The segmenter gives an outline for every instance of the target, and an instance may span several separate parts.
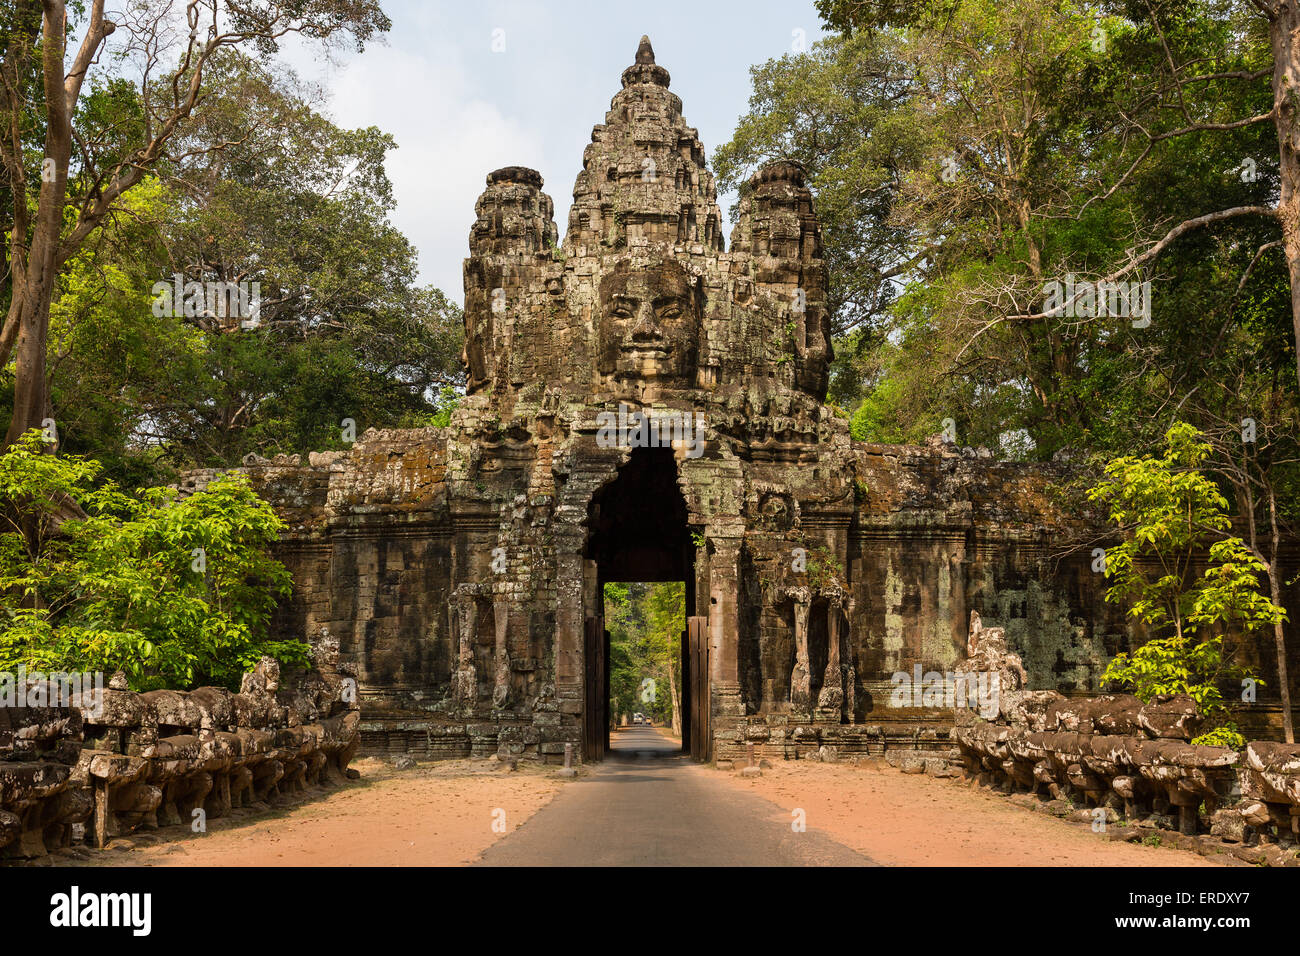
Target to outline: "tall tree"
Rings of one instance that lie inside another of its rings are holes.
[[[1106,678],[1132,684],[1144,700],[1154,693],[1188,693],[1208,715],[1224,710],[1219,682],[1227,676],[1247,676],[1224,660],[1222,633],[1199,636],[1197,631],[1234,623],[1248,634],[1265,626],[1280,626],[1287,616],[1283,608],[1259,592],[1258,574],[1269,572],[1252,547],[1233,534],[1226,499],[1202,469],[1211,449],[1196,428],[1179,422],[1167,431],[1167,449],[1160,458],[1121,457],[1106,465],[1106,478],[1089,491],[1089,497],[1106,505],[1124,540],[1106,551],[1106,577],[1114,582],[1107,592],[1106,600],[1129,605],[1129,615],[1150,630],[1151,640],[1133,652],[1118,655],[1109,665]],[[1289,688],[1282,686],[1285,735],[1292,741]],[[1279,661],[1281,679],[1285,682],[1285,657]]]
[[[651,585],[646,597],[647,641],[649,656],[655,663],[662,681],[665,677],[669,687],[671,710],[671,725],[673,733],[680,736],[682,731],[680,669],[682,631],[685,627],[685,586],[683,582],[669,582]]]
[[[208,63],[227,50],[237,48],[273,56],[282,37],[293,33],[328,44],[351,39],[358,47],[391,25],[375,0],[305,0],[287,5],[261,0],[187,0],[182,19],[175,3],[159,0],[130,7],[117,24],[106,17],[104,0],[90,0],[80,42],[69,60],[69,6],[60,0],[4,0],[3,61],[0,65],[0,117],[5,127],[0,153],[10,195],[8,258],[10,295],[0,339],[0,366],[16,357],[13,410],[5,444],[42,422],[49,410],[46,364],[49,314],[57,279],[64,265],[128,194],[164,159],[178,164],[226,146],[226,141],[208,142],[177,151],[177,141],[207,91],[204,81]],[[121,114],[87,110],[82,88],[105,54],[115,52],[133,66],[141,109],[136,127],[127,126],[124,140]],[[35,63],[39,63],[39,83],[31,79]],[[112,50],[109,37],[121,36]]]
[[[62,449],[95,456],[116,477],[137,484],[163,479],[169,467],[234,466],[249,452],[265,455],[342,447],[341,419],[352,418],[360,430],[436,423],[448,389],[460,381],[461,314],[438,290],[419,286],[415,249],[387,220],[394,204],[384,162],[393,140],[375,129],[341,130],[321,115],[315,92],[284,70],[273,71],[232,50],[208,64],[208,96],[194,112],[184,142],[230,141],[226,147],[178,167],[168,161],[120,201],[118,212],[91,234],[60,274],[51,311],[47,370]],[[252,324],[210,309],[204,297],[172,301],[174,284],[197,289],[244,283],[260,287],[260,310]],[[116,110],[128,113],[135,92],[115,87]],[[0,393],[0,415],[9,398]]]
[[[1277,145],[1268,163],[1278,169],[1280,188],[1274,201],[1224,204],[1138,234],[1102,281],[1114,281],[1147,266],[1187,233],[1244,217],[1267,218],[1279,235],[1290,278],[1293,348],[1300,351],[1300,110],[1295,99],[1300,76],[1300,3],[1288,0],[1115,0],[1095,5],[1107,17],[1096,26],[1103,44],[1134,29],[1143,41],[1152,43],[1160,54],[1146,71],[1134,72],[1106,131],[1132,150],[1132,160],[1117,174],[1109,173],[1094,198],[1109,198],[1167,142],[1208,133],[1231,133],[1257,126],[1273,126]],[[961,15],[969,4],[960,0],[942,0],[902,5],[886,0],[817,0],[818,11],[832,28],[848,31],[919,25],[935,31]],[[1207,96],[1206,92],[1232,83],[1257,92],[1266,81],[1268,96],[1262,104],[1249,95]],[[1222,50],[1208,54],[1203,47],[1186,41],[1193,33],[1216,29],[1223,38]],[[996,317],[993,321],[1040,321],[1047,313],[1029,309]],[[1253,170],[1260,161],[1247,156]]]

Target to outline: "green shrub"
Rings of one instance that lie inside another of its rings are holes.
[[[1228,721],[1195,738],[1190,742],[1194,745],[1225,747],[1238,751],[1244,750],[1246,743],[1245,737],[1239,732],[1235,723]]]
[[[183,501],[173,488],[148,488],[131,495],[100,479],[101,465],[90,459],[44,453],[39,431],[32,430],[0,458],[0,669],[78,672],[125,672],[133,689],[184,688],[210,684],[236,688],[242,674],[265,654],[292,666],[307,662],[307,646],[300,641],[269,641],[267,623],[279,597],[291,593],[291,576],[268,552],[284,525],[242,474],[226,473]]]
[[[1218,683],[1253,676],[1225,659],[1222,630],[1235,625],[1248,633],[1287,618],[1285,612],[1260,592],[1259,576],[1267,569],[1240,538],[1227,535],[1232,527],[1225,499],[1213,481],[1199,469],[1211,449],[1192,425],[1176,422],[1166,433],[1166,452],[1161,458],[1122,457],[1109,463],[1105,478],[1088,492],[1089,499],[1105,504],[1123,540],[1105,552],[1105,575],[1112,583],[1105,596],[1108,602],[1127,604],[1129,616],[1145,625],[1154,636],[1134,651],[1119,654],[1109,663],[1102,681],[1127,687],[1144,702],[1159,694],[1186,694],[1195,699],[1202,714],[1219,722],[1205,737],[1227,741],[1241,738],[1226,720],[1227,710]]]

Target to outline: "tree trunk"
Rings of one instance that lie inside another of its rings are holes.
[[[40,427],[43,420],[49,416],[48,388],[45,367],[49,308],[52,288],[42,295],[40,288],[31,289],[32,283],[28,283],[28,289],[14,291],[14,298],[10,311],[12,320],[18,323],[18,335],[15,349],[16,373],[13,416],[5,437],[5,446],[12,445],[27,430]]]
[[[1291,698],[1287,668],[1284,626],[1281,622],[1275,622],[1273,627],[1278,666],[1278,678],[1282,712],[1283,734],[1286,743],[1295,743]],[[1270,576],[1273,603],[1280,602],[1280,593],[1275,576]]]
[[[1277,656],[1278,679],[1282,713],[1284,742],[1295,743],[1290,688],[1287,665],[1287,656],[1283,623],[1279,621],[1274,623],[1274,637]],[[1280,547],[1280,532],[1277,519],[1276,493],[1269,487],[1269,503],[1271,524],[1272,558],[1269,564],[1268,574],[1271,600],[1276,606],[1281,607],[1281,573],[1278,563]]]
[[[1276,7],[1276,14],[1270,22],[1270,39],[1274,62],[1272,85],[1275,111],[1274,118],[1279,140],[1280,198],[1277,211],[1290,278],[1293,327],[1297,354],[1300,354],[1300,130],[1297,99],[1300,95],[1300,2],[1296,0],[1282,0]],[[1300,378],[1300,362],[1296,370]]]
[[[59,266],[59,248],[69,160],[71,152],[71,118],[64,82],[64,59],[66,32],[66,14],[61,3],[46,2],[43,22],[42,65],[47,124],[44,159],[51,164],[53,176],[42,175],[31,244],[25,256],[20,248],[11,249],[14,261],[26,260],[21,276],[15,268],[13,293],[7,322],[17,323],[17,339],[15,348],[16,372],[13,415],[5,439],[5,446],[12,445],[25,431],[39,426],[49,413],[48,381],[46,375],[46,354],[49,313]],[[15,203],[24,202],[26,197],[15,196]],[[22,239],[15,235],[15,244]]]
[[[673,734],[680,737],[682,732],[680,703],[675,672],[671,661],[667,667],[670,688],[671,710],[671,722]]]

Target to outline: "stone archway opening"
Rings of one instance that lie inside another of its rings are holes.
[[[614,477],[593,496],[588,508],[586,561],[594,577],[594,605],[587,619],[585,655],[584,757],[599,760],[609,751],[611,716],[610,679],[610,636],[605,627],[605,585],[613,583],[654,583],[681,582],[684,590],[684,613],[678,648],[688,646],[686,617],[695,607],[695,548],[688,523],[688,511],[678,484],[677,461],[671,448],[636,448]],[[683,657],[675,663],[675,690],[680,711],[683,751],[692,753],[693,695],[684,687],[692,664]]]

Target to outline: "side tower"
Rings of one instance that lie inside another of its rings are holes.
[[[751,177],[739,205],[737,222],[731,237],[732,256],[744,264],[757,292],[780,303],[789,320],[782,330],[791,341],[795,387],[820,400],[825,398],[832,355],[829,316],[826,300],[826,270],[823,256],[820,228],[801,164],[784,160],[767,164]]]
[[[512,165],[487,175],[487,188],[476,203],[476,219],[469,236],[470,256],[464,263],[465,313],[465,342],[463,356],[467,371],[467,393],[521,384],[554,367],[559,358],[545,348],[551,337],[537,327],[538,317],[546,314],[547,279],[557,238],[552,199],[542,191],[543,179],[537,171]],[[517,348],[516,343],[527,343],[527,347]]]

